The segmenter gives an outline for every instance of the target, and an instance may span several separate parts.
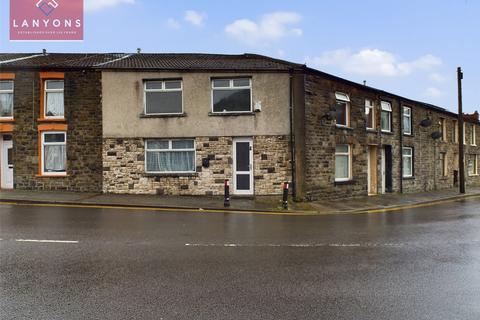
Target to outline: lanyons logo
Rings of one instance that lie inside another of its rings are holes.
[[[47,16],[49,16],[59,5],[57,1],[55,0],[41,0],[37,2],[36,6]]]

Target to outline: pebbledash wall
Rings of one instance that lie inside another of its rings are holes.
[[[447,111],[432,107],[428,108],[417,102],[405,99],[333,77],[309,71],[305,78],[305,122],[304,181],[300,181],[304,189],[304,198],[309,200],[342,198],[368,195],[368,146],[376,146],[378,160],[376,167],[379,189],[382,183],[380,153],[383,146],[392,146],[392,192],[412,193],[454,187],[454,171],[458,171],[458,144],[454,138],[456,115]],[[349,144],[352,150],[352,180],[343,182],[335,182],[335,148],[337,144]],[[326,115],[335,105],[337,92],[348,94],[351,100],[350,107],[350,126],[346,128],[337,127],[334,120],[330,120]],[[466,143],[465,148],[465,162],[468,163],[469,155],[480,155],[480,148],[473,145],[470,137],[471,127],[476,126],[476,142],[480,137],[478,119],[475,123],[465,122]],[[392,104],[392,133],[387,133],[380,131],[380,104],[382,100]],[[412,147],[414,152],[414,177],[402,178],[402,147]],[[375,102],[375,130],[366,130],[365,98]],[[403,135],[401,126],[403,106],[412,108],[412,135]],[[431,133],[441,130],[439,123],[444,118],[446,126],[445,139],[434,140]],[[476,175],[469,175],[466,169],[466,180],[468,185],[476,186],[480,185],[480,177]],[[441,152],[447,156],[447,173],[443,176],[442,169]],[[432,126],[422,127],[419,122],[427,118],[431,120]]]
[[[289,117],[289,74],[249,73],[236,74],[220,73],[190,73],[124,72],[103,71],[103,137],[103,189],[104,193],[179,195],[223,195],[225,179],[233,180],[233,139],[237,137],[249,137],[253,139],[253,155],[254,195],[270,195],[281,194],[283,182],[291,180]],[[189,174],[147,174],[145,168],[145,140],[150,138],[167,139],[189,138],[195,140],[196,150],[196,172]],[[233,77],[243,76],[251,77],[253,102],[262,102],[262,112],[243,115],[218,116],[211,114],[211,79],[217,77]],[[180,117],[143,117],[143,81],[150,79],[180,79],[183,83],[183,100],[184,114]],[[211,161],[208,168],[202,166],[202,161],[205,157]]]
[[[41,120],[40,112],[41,86],[40,72],[34,71],[22,71],[15,72],[14,115],[13,148],[14,176],[14,188],[21,190],[56,190],[86,192],[102,192],[102,126],[101,87],[101,72],[86,70],[87,71],[64,72],[65,90],[64,97],[65,119],[60,121]],[[49,126],[53,128],[59,125],[67,127],[67,175],[58,177],[42,176],[39,172],[39,140],[40,128]]]

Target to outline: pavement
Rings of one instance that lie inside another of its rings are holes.
[[[313,319],[352,320],[427,320],[480,320],[480,199],[469,198],[441,204],[386,213],[312,216],[288,216],[248,214],[207,214],[200,212],[183,213],[173,210],[159,213],[135,209],[22,205],[0,205],[0,320],[125,319],[188,319],[309,320]]]
[[[237,211],[286,214],[341,214],[359,212],[387,211],[401,209],[407,207],[422,205],[465,198],[480,196],[480,187],[468,188],[466,195],[460,195],[456,189],[452,189],[413,194],[389,194],[370,197],[362,197],[332,201],[321,201],[302,203],[289,202],[289,210],[283,210],[282,205],[282,200],[280,196],[267,196],[251,198],[240,198],[232,197],[230,208],[224,208],[223,197],[185,196],[132,195],[121,195],[90,193],[51,192],[14,190],[10,191],[0,190],[0,202],[29,203],[59,204],[70,205],[134,207],[173,209],[195,210],[202,209],[208,211]]]

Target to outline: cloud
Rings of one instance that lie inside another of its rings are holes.
[[[376,49],[364,49],[357,52],[353,52],[347,49],[340,49],[338,50],[326,52],[319,56],[315,57],[309,57],[306,59],[308,64],[321,67],[330,66],[337,67],[348,73],[369,76],[376,76],[393,77],[409,75],[419,70],[430,70],[442,64],[441,59],[429,54],[412,61],[400,61],[398,57],[392,53]]]
[[[85,10],[88,11],[97,11],[105,8],[112,7],[123,4],[134,4],[136,0],[85,0]]]
[[[303,30],[297,27],[293,28],[290,25],[296,25],[301,21],[302,17],[298,14],[294,12],[273,12],[262,16],[258,21],[253,21],[249,19],[239,19],[230,24],[225,27],[225,32],[232,37],[237,40],[248,45],[252,45],[265,44],[269,42],[276,41],[288,36],[300,36],[303,34]]]
[[[430,87],[425,90],[424,95],[430,98],[437,98],[443,96],[444,94],[441,90],[435,87]]]
[[[447,78],[444,76],[438,73],[433,73],[429,75],[429,79],[434,82],[438,83],[442,83],[446,82]]]
[[[186,11],[184,16],[184,20],[190,23],[195,26],[201,26],[203,25],[205,20],[206,20],[206,16],[204,13],[200,13],[196,11],[192,10],[187,10],[189,11]]]
[[[173,29],[180,29],[181,25],[180,22],[173,18],[168,18],[165,23],[168,28]]]

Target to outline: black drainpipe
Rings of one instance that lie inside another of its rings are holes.
[[[295,146],[294,123],[293,124],[294,117],[293,113],[294,101],[294,95],[293,80],[294,78],[292,69],[290,69],[289,85],[290,99],[289,113],[290,129],[290,142],[291,164],[291,172],[292,178],[291,185],[292,193],[295,200],[296,197],[296,180],[295,157]]]
[[[400,185],[400,193],[403,193],[403,105],[401,100],[399,98],[398,102],[399,106],[399,118],[400,128],[399,132],[400,138],[399,136],[400,146],[400,169],[399,167],[400,175],[399,179]],[[412,125],[413,123],[413,110],[412,108],[411,116],[412,120]]]

